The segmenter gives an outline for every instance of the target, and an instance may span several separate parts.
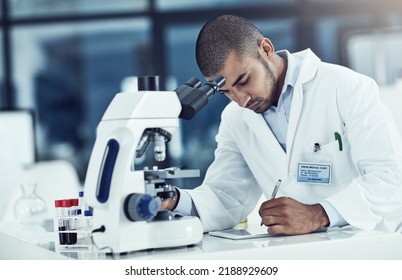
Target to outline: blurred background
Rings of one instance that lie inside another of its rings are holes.
[[[402,1],[391,0],[212,0],[22,0],[1,0],[0,19],[0,66],[0,107],[3,112],[27,110],[34,116],[35,142],[31,162],[62,159],[70,162],[77,171],[80,181],[84,182],[87,165],[96,136],[96,127],[109,103],[117,92],[130,89],[132,77],[148,75],[160,76],[162,90],[172,90],[192,77],[202,78],[195,61],[194,49],[196,37],[203,24],[210,19],[221,14],[236,14],[246,17],[256,24],[266,36],[272,40],[277,50],[286,49],[292,52],[310,48],[324,61],[345,65],[375,78],[381,87],[391,87],[402,79]],[[201,170],[201,177],[188,180],[183,187],[191,189],[200,183],[207,167],[213,159],[215,139],[221,112],[228,101],[225,97],[217,95],[192,121],[181,121],[179,152],[172,162],[183,168],[195,168]]]

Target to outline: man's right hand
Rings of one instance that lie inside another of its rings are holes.
[[[312,232],[323,227],[327,227],[329,224],[329,219],[323,207],[319,204],[310,205],[301,203],[291,198],[281,197],[280,198],[272,199],[263,202],[259,210],[259,213],[262,218],[262,223],[268,226],[268,233],[272,235],[289,235],[304,234]]]

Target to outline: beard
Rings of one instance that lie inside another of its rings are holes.
[[[260,107],[253,111],[256,113],[261,113],[259,114],[266,112],[271,106],[275,105],[278,99],[276,97],[277,80],[275,78],[273,72],[266,61],[261,58],[261,63],[263,66],[265,73],[265,79],[264,92],[266,93],[267,97],[263,99],[260,100],[262,103]]]

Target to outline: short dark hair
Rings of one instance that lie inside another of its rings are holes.
[[[204,25],[199,34],[196,43],[196,60],[202,74],[206,77],[210,77],[214,75],[223,68],[225,60],[232,51],[241,56],[246,55],[254,56],[258,57],[258,45],[263,38],[263,36],[259,29],[253,24],[244,18],[232,15],[221,15],[209,21]]]

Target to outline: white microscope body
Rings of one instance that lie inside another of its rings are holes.
[[[85,185],[85,203],[93,209],[93,241],[98,249],[108,249],[110,253],[121,253],[154,248],[161,248],[181,246],[196,244],[202,240],[203,230],[200,220],[196,217],[174,217],[170,211],[159,211],[160,200],[175,194],[169,179],[200,176],[198,170],[182,170],[174,168],[158,170],[135,170],[136,161],[144,152],[150,142],[154,142],[155,159],[161,162],[165,157],[165,142],[169,141],[172,133],[179,127],[179,115],[183,118],[190,118],[207,103],[208,95],[201,98],[203,104],[187,105],[185,99],[191,98],[190,103],[194,103],[192,91],[200,91],[200,84],[186,84],[174,91],[150,91],[124,92],[116,94],[103,116],[97,128],[97,135],[87,170]],[[220,77],[218,83],[209,84],[209,95],[214,94],[224,82],[224,78]],[[192,115],[186,117],[186,112]],[[184,92],[181,99],[179,95]]]

